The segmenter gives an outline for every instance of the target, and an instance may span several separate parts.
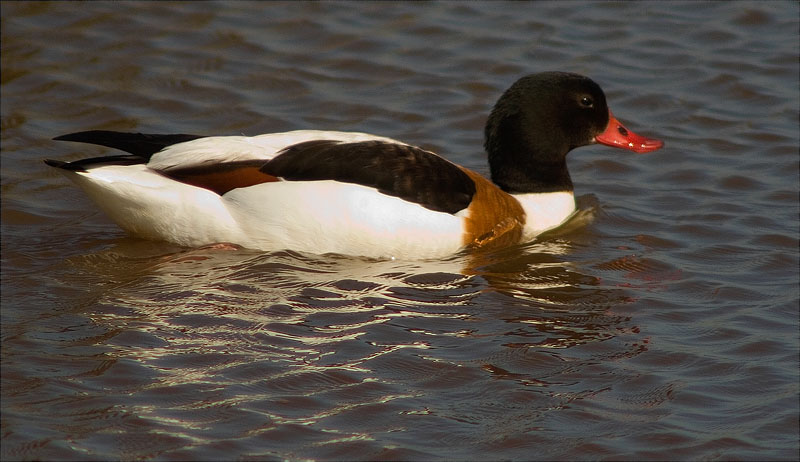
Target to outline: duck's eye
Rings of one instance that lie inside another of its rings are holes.
[[[588,108],[593,107],[594,103],[593,99],[587,96],[583,96],[580,101],[581,105]]]

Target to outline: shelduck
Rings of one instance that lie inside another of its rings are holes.
[[[565,157],[572,149],[596,143],[643,153],[660,149],[664,143],[629,131],[610,113],[603,90],[589,78],[572,73],[546,72],[523,76],[502,94],[487,119],[484,144],[491,172],[491,181],[430,151],[389,138],[356,132],[301,130],[252,136],[216,136],[143,134],[93,130],[58,136],[55,140],[83,142],[119,149],[129,154],[90,158],[71,162],[44,160],[77,184],[116,224],[133,235],[191,247],[224,242],[267,251],[289,249],[320,254],[333,253],[380,258],[426,259],[446,256],[469,248],[505,245],[529,241],[539,234],[562,224],[576,211],[573,188]]]

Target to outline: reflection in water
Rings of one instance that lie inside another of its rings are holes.
[[[602,286],[600,279],[570,261],[573,241],[556,237],[533,244],[427,262],[376,261],[340,256],[323,257],[287,252],[267,254],[211,248],[171,251],[167,254],[141,256],[142,242],[126,239],[105,252],[70,259],[76,275],[110,278],[90,312],[84,313],[108,332],[92,340],[103,350],[101,366],[92,369],[90,382],[126,398],[124,411],[151,430],[170,435],[161,450],[182,446],[187,438],[205,444],[220,437],[207,433],[228,421],[240,423],[235,436],[280,441],[280,434],[304,428],[313,449],[344,441],[371,442],[380,434],[402,430],[407,425],[431,426],[429,437],[440,443],[473,440],[478,429],[486,445],[503,428],[507,413],[522,413],[531,432],[550,411],[564,408],[569,402],[602,392],[610,386],[585,368],[598,358],[627,357],[643,351],[642,341],[617,342],[612,346],[592,347],[620,336],[637,336],[627,317],[613,314],[613,308],[629,301],[621,289]],[[440,418],[478,428],[462,433],[446,434],[434,430]],[[470,414],[464,414],[464,399],[472,402]],[[526,388],[537,394],[536,398],[519,394]],[[141,455],[143,448],[132,446],[130,454]],[[114,406],[102,412],[121,412]]]
[[[560,348],[613,337],[612,326],[625,320],[606,313],[607,308],[627,301],[621,291],[602,287],[598,278],[580,273],[569,261],[570,240],[552,239],[538,243],[454,257],[448,260],[419,262],[373,261],[348,257],[321,257],[281,251],[267,255],[241,250],[192,249],[145,260],[125,256],[124,246],[80,260],[99,269],[108,268],[98,261],[112,260],[110,267],[127,266],[129,280],[118,281],[104,294],[102,305],[115,307],[110,312],[89,314],[97,322],[117,329],[121,323],[156,333],[169,344],[169,352],[181,346],[189,348],[201,337],[205,348],[264,351],[305,364],[319,361],[331,366],[328,356],[343,357],[342,347],[381,329],[389,346],[376,347],[382,342],[365,342],[379,349],[427,348],[434,337],[460,338],[497,335],[495,321],[502,320],[507,330],[500,335],[522,341],[505,343],[509,346]],[[410,343],[390,342],[399,329],[414,339]],[[372,353],[337,364],[355,365],[374,357]],[[137,357],[158,357],[156,353],[148,354],[137,349]],[[156,350],[165,347],[159,341]]]

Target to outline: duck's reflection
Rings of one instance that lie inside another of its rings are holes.
[[[113,327],[124,321],[129,328],[158,329],[172,347],[147,354],[139,349],[136,356],[171,355],[183,348],[225,349],[231,351],[267,351],[295,364],[319,364],[355,367],[375,358],[375,348],[387,352],[403,345],[409,348],[430,348],[460,342],[468,352],[470,339],[493,339],[508,348],[562,349],[607,340],[629,329],[629,318],[613,314],[613,308],[631,301],[623,289],[603,286],[600,279],[590,273],[592,266],[571,261],[575,241],[555,235],[531,244],[495,250],[483,249],[436,261],[384,261],[338,256],[319,256],[289,252],[264,253],[213,247],[155,254],[144,242],[126,239],[104,253],[75,261],[99,272],[111,272],[114,282],[97,294],[109,310],[91,313],[92,318]],[[594,217],[596,206],[583,207],[562,235],[578,230]]]
[[[235,417],[249,422],[248,434],[277,435],[301,425],[325,436],[347,429],[345,436],[374,434],[376,428],[403,427],[406,418],[428,417],[480,424],[504,405],[535,417],[608,388],[609,369],[617,359],[640,354],[647,346],[628,316],[616,313],[631,301],[626,288],[603,284],[595,261],[586,261],[591,247],[582,231],[597,209],[590,206],[574,218],[576,227],[527,245],[470,252],[437,261],[383,261],[285,252],[265,253],[216,246],[189,250],[125,238],[103,252],[69,259],[72,270],[66,278],[89,288],[88,278],[101,282],[86,298],[84,314],[109,333],[92,338],[102,365],[79,379],[104,390],[105,398],[127,403],[129,412],[171,434],[203,439],[204,431]],[[382,415],[385,426],[369,420],[370,412]],[[194,427],[181,424],[185,420],[195,422]]]

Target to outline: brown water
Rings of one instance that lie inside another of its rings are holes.
[[[404,460],[573,459],[798,459],[798,3],[774,1],[745,3],[294,3],[2,2],[2,459]],[[50,141],[57,135],[91,128],[164,133],[253,134],[302,128],[367,131],[419,144],[486,174],[481,128],[495,99],[517,77],[540,70],[563,70],[587,74],[604,86],[614,113],[634,131],[665,139],[666,149],[644,156],[596,146],[571,153],[570,165],[584,219],[537,242],[496,252],[428,262],[374,261],[345,257],[185,248],[128,238],[78,190],[40,159],[72,160],[111,152],[107,149]]]

